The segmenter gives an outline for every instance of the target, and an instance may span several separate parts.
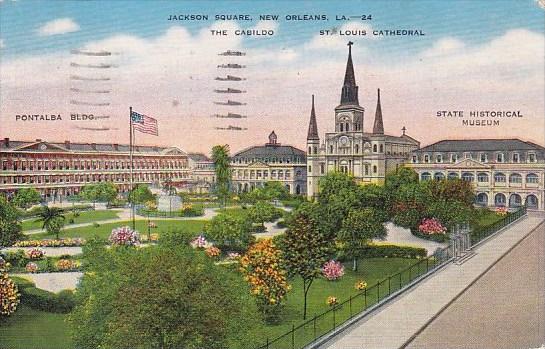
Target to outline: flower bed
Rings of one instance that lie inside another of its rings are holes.
[[[25,252],[28,259],[35,260],[43,258],[45,256],[45,252],[42,250],[38,248],[34,248]]]
[[[109,240],[112,245],[117,245],[132,246],[140,244],[140,237],[138,231],[134,230],[127,226],[117,228],[113,229],[110,235]]]
[[[326,262],[323,267],[322,269],[322,273],[327,280],[333,281],[338,279],[344,275],[344,266],[340,262],[332,260]]]
[[[22,240],[15,243],[12,247],[74,247],[83,246],[86,241],[80,238],[68,238],[64,239],[55,239],[33,240]]]

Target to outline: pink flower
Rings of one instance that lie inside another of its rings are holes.
[[[202,235],[200,235],[192,241],[191,244],[192,245],[196,248],[205,248],[208,244],[204,236]]]
[[[140,240],[138,232],[131,229],[127,226],[123,226],[125,227],[121,227],[113,229],[110,235],[109,240],[112,244],[117,245],[125,245],[129,246],[138,245],[140,242]]]
[[[438,220],[434,218],[427,218],[423,219],[418,229],[421,233],[428,235],[437,234],[446,234],[447,230],[447,228],[443,226],[442,225],[439,220]]]
[[[331,281],[336,280],[344,275],[344,266],[339,262],[332,260],[331,260],[324,264],[324,265],[322,269],[322,272],[325,278]]]

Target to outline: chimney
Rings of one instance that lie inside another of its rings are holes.
[[[65,140],[64,144],[66,149],[70,149],[70,141],[66,140]]]
[[[117,151],[119,150],[119,144],[115,143],[113,145],[114,150]]]
[[[10,145],[10,138],[6,137],[5,139],[4,137],[4,145],[7,149]]]
[[[96,147],[96,143],[91,143],[91,148],[94,150],[98,149]]]

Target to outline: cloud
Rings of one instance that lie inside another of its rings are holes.
[[[5,47],[4,40],[2,39],[0,39],[0,49],[4,48]]]
[[[341,86],[346,62],[346,37],[313,37],[306,43],[280,46],[258,45],[234,35],[218,37],[210,35],[210,30],[222,28],[231,32],[241,27],[235,22],[221,22],[193,34],[182,26],[173,26],[158,36],[150,38],[121,34],[85,44],[81,50],[106,50],[114,52],[113,56],[103,58],[78,56],[78,63],[113,62],[118,68],[99,71],[112,79],[104,83],[88,82],[89,88],[111,88],[107,97],[111,105],[99,110],[81,107],[77,110],[68,102],[75,96],[68,90],[79,82],[69,81],[69,75],[85,73],[69,65],[76,57],[65,52],[40,56],[32,56],[3,62],[0,72],[3,88],[0,115],[7,126],[6,132],[16,138],[33,139],[49,133],[57,135],[58,124],[42,125],[39,135],[34,127],[13,122],[12,115],[25,112],[44,113],[100,112],[112,116],[101,124],[124,131],[128,105],[159,119],[161,138],[139,135],[140,144],[177,145],[189,151],[206,151],[219,141],[230,144],[234,151],[253,144],[265,143],[269,132],[276,129],[281,142],[303,147],[310,108],[310,95],[316,94],[316,109],[320,134],[331,131],[335,106],[339,103]],[[400,128],[405,124],[409,129],[409,134],[426,144],[441,138],[490,136],[492,131],[495,137],[518,137],[542,142],[542,130],[534,126],[543,116],[544,37],[541,33],[516,28],[480,45],[471,45],[453,37],[444,37],[410,58],[394,61],[371,60],[360,53],[374,48],[356,44],[353,51],[356,77],[360,90],[360,101],[366,109],[364,125],[366,130],[371,126],[376,102],[376,88],[380,87],[385,126],[389,134],[400,134]],[[501,108],[520,108],[527,117],[509,125],[500,129],[463,129],[449,121],[439,121],[434,116],[438,108],[492,109]],[[249,116],[243,120],[218,120],[209,115],[233,112]],[[105,142],[114,139],[123,142],[126,135],[121,131],[109,131],[98,136]],[[249,132],[221,132],[213,128],[230,124],[248,127]],[[246,106],[228,108],[213,103],[229,98],[246,102]],[[230,96],[214,93],[214,89],[238,88],[248,93]],[[60,141],[73,137],[72,123],[63,121],[65,135],[59,133]],[[239,82],[222,82],[214,79],[229,74],[248,78]],[[239,57],[217,56],[227,49],[245,51],[248,55]],[[232,70],[217,68],[224,63],[238,63],[248,66],[244,69]],[[80,141],[92,141],[98,134],[79,130],[78,137]],[[348,25],[343,29],[362,30],[361,25]]]
[[[58,35],[73,32],[79,31],[80,29],[79,25],[71,18],[60,18],[46,23],[37,30],[38,35],[43,36]]]

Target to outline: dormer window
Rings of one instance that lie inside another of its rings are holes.
[[[502,153],[497,153],[496,156],[496,162],[499,163],[503,163],[504,161],[504,154]]]
[[[458,159],[458,155],[456,153],[452,153],[454,154],[451,154],[450,159],[451,163],[456,163]]]
[[[528,162],[533,163],[537,162],[536,161],[536,154],[534,153],[529,153],[528,156]]]
[[[443,159],[442,154],[437,154],[436,157],[436,163],[442,163],[443,161]]]
[[[464,158],[467,159],[472,159],[472,154],[470,152],[466,152],[465,154],[464,152]]]
[[[417,163],[417,157],[418,156],[414,155],[412,157],[412,163]]]
[[[520,157],[519,153],[513,153],[512,158],[513,163],[519,163],[520,161]]]
[[[480,162],[483,163],[487,163],[488,161],[488,157],[486,153],[481,153],[480,156]]]
[[[430,157],[427,153],[425,156],[424,154],[424,163],[429,163],[430,161]]]

